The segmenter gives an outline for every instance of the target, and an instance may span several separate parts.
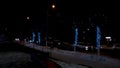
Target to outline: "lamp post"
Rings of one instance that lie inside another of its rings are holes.
[[[47,13],[46,17],[47,15],[46,20],[46,48],[48,44],[47,45],[48,41],[48,20],[49,8],[49,4],[47,7],[46,15]],[[50,7],[50,8],[55,9],[56,6],[54,5],[56,4],[52,4]]]

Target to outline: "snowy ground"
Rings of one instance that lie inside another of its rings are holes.
[[[27,64],[31,62],[32,62],[30,55],[22,52],[0,52],[0,68],[28,68],[29,67],[30,68],[31,64]],[[86,66],[80,65],[69,63],[64,62],[56,60],[50,59],[51,60],[55,62],[61,66],[63,68],[91,68]]]
[[[28,54],[23,53],[19,52],[0,52],[0,68],[27,68],[27,63],[31,61],[30,59],[30,55]]]
[[[51,59],[53,61],[60,65],[62,68],[91,68],[91,67],[83,65],[81,65],[70,63],[65,62],[57,60]]]
[[[49,55],[50,57],[55,59],[65,61],[63,62],[75,63],[71,65],[72,64],[65,64],[63,63],[66,67],[67,65],[71,67],[75,64],[80,64],[88,66],[95,68],[120,68],[120,60],[111,58],[108,57],[95,55],[83,53],[71,51],[64,50],[58,49],[51,49],[48,47],[39,46],[34,44],[26,44],[25,46],[36,49],[37,50],[39,50],[45,52],[49,52],[50,54]]]

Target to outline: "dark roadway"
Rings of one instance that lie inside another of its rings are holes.
[[[48,55],[50,54],[42,52],[35,50],[31,48],[26,47],[22,45],[16,43],[12,43],[8,42],[6,43],[0,43],[0,62],[3,62],[1,63],[0,64],[0,68],[12,68],[10,67],[15,68],[13,67],[18,68],[61,68],[58,64],[50,60],[49,61],[49,57]],[[7,58],[7,62],[6,60]]]

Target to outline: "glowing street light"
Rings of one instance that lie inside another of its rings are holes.
[[[53,10],[55,7],[54,3],[52,6]]]
[[[48,19],[49,7],[48,6],[46,13],[47,14],[46,17],[47,15],[46,19],[47,17],[46,23],[47,25],[46,30],[47,28],[46,33],[46,45],[47,47],[48,35]],[[52,4],[50,8],[55,9],[56,5],[55,7],[55,4]]]
[[[28,21],[30,18],[31,17],[27,17]]]

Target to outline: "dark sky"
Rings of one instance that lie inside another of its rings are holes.
[[[119,21],[119,6],[117,3],[108,1],[106,2],[96,2],[88,1],[86,2],[74,0],[66,1],[68,0],[51,0],[47,1],[41,0],[36,2],[34,1],[23,1],[19,2],[17,1],[11,2],[13,1],[5,2],[1,2],[1,14],[0,12],[1,18],[1,25],[7,26],[9,29],[10,30],[16,32],[29,30],[29,31],[33,28],[38,31],[44,32],[46,27],[46,23],[48,20],[48,27],[50,35],[57,36],[59,36],[58,35],[64,39],[65,39],[64,36],[68,36],[66,37],[68,38],[71,37],[72,39],[74,38],[70,36],[74,35],[74,25],[75,23],[81,32],[79,33],[82,35],[81,33],[85,33],[83,32],[87,30],[86,29],[91,30],[91,31],[87,33],[94,36],[95,30],[95,25],[99,25],[101,28],[101,29],[103,36],[112,36],[116,38],[120,39],[120,35],[119,30],[120,32]],[[51,7],[49,7],[53,4],[57,5],[55,9],[51,9]],[[30,20],[25,19],[28,15],[30,18]],[[15,27],[16,29],[12,28]],[[93,33],[90,32],[94,31],[93,32]],[[84,36],[79,36],[82,37]],[[27,25],[27,29],[26,27]]]

